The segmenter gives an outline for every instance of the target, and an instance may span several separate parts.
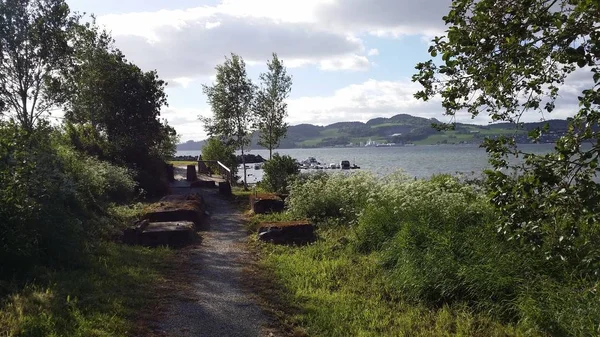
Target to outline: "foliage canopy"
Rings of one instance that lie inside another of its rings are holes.
[[[264,174],[263,179],[261,183],[270,191],[285,194],[289,193],[289,188],[290,180],[299,174],[300,172],[298,165],[294,159],[288,155],[281,156],[277,153],[275,153],[270,160],[266,161],[263,166]]]
[[[60,101],[59,94],[51,89],[59,82],[57,72],[69,63],[72,49],[69,45],[69,35],[78,18],[70,14],[69,8],[64,0],[33,0],[29,1],[15,0],[1,0],[0,5],[0,113],[8,112],[22,127],[30,130],[34,128],[36,123]]]
[[[287,114],[287,103],[284,102],[291,92],[292,78],[288,75],[282,61],[278,58],[277,54],[273,53],[273,59],[267,63],[268,72],[260,74],[260,80],[261,84],[260,89],[256,92],[255,110],[257,117],[257,123],[260,136],[258,144],[269,149],[269,159],[272,159],[272,150],[279,146],[280,140],[285,137],[288,125],[285,121]]]
[[[446,114],[454,118],[458,112],[466,111],[474,117],[482,113],[488,114],[492,120],[514,122],[517,128],[525,113],[539,113],[542,119],[557,108],[562,86],[571,75],[589,84],[578,98],[578,104],[566,105],[573,110],[568,133],[558,140],[554,152],[544,155],[527,154],[520,151],[512,137],[485,140],[484,145],[489,153],[494,170],[488,171],[488,188],[492,201],[502,211],[503,219],[497,230],[535,249],[542,249],[550,259],[564,260],[580,266],[582,273],[592,272],[600,267],[600,251],[592,244],[599,239],[600,186],[595,179],[600,155],[600,22],[600,2],[591,0],[526,0],[522,1],[468,0],[453,0],[449,14],[443,18],[448,27],[446,36],[435,38],[429,50],[432,57],[442,57],[438,65],[432,60],[417,64],[418,73],[412,77],[424,87],[415,96],[426,101],[440,95]],[[530,133],[530,138],[535,142],[548,128],[538,128]],[[511,164],[513,155],[525,159],[519,164]],[[517,169],[518,175],[510,175],[507,169]]]
[[[226,58],[224,63],[216,67],[216,79],[214,84],[210,86],[203,86],[203,90],[207,97],[213,113],[213,118],[200,117],[209,136],[225,139],[227,145],[241,150],[244,172],[244,183],[246,187],[246,172],[244,152],[250,143],[255,116],[252,112],[252,105],[254,97],[255,87],[247,74],[244,60],[239,56],[232,53],[230,58]]]
[[[232,174],[234,177],[237,173],[237,160],[235,154],[235,150],[232,146],[227,146],[224,142],[214,137],[210,137],[206,142],[202,148],[202,159],[208,161],[219,161],[232,170]],[[218,167],[215,165],[209,165],[209,168],[214,172],[218,172]]]

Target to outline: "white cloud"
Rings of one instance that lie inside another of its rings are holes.
[[[396,37],[404,35],[437,35],[444,31],[442,17],[447,14],[450,8],[451,0],[445,0],[338,0],[316,7],[318,22],[328,22],[330,26],[347,30],[365,32],[378,36],[391,36]]]
[[[358,71],[363,70],[367,70],[370,65],[369,60],[364,56],[354,54],[337,58],[325,60],[320,62],[320,69],[327,71],[346,70]]]
[[[421,101],[414,98],[414,94],[421,89],[419,84],[414,83],[408,79],[396,81],[380,81],[371,79],[362,83],[349,85],[339,89],[329,96],[302,97],[288,101],[289,109],[289,123],[294,124],[308,123],[323,125],[344,121],[364,121],[378,117],[389,117],[401,113],[427,118],[434,118],[444,121],[450,121],[450,118],[443,115],[443,110],[439,97],[426,102]],[[589,86],[590,73],[579,72],[574,74],[561,89],[561,96],[557,103],[557,109],[551,114],[542,115],[534,111],[527,112],[520,121],[524,122],[536,122],[542,119],[564,119],[573,115],[577,109],[577,97],[583,89]],[[466,112],[458,112],[455,120],[462,123],[485,124],[492,122],[488,115],[483,114],[474,118]]]
[[[372,78],[362,83],[349,85],[336,90],[332,95],[322,96],[302,97],[288,100],[288,122],[292,125],[307,123],[319,125],[325,125],[345,121],[360,121],[364,122],[377,117],[390,117],[397,114],[403,113],[426,118],[435,118],[441,121],[450,121],[450,118],[443,115],[443,109],[439,98],[435,98],[428,102],[424,102],[414,98],[414,93],[420,89],[420,85],[412,82],[409,78],[396,81],[379,81]],[[525,114],[521,121],[526,122],[536,122],[542,119],[562,119],[572,116],[577,108],[577,97],[585,87],[589,87],[591,73],[584,71],[578,71],[571,76],[562,90],[561,98],[557,102],[557,110],[551,114],[542,115],[532,111]],[[202,110],[194,109],[170,109],[162,116],[168,118],[171,125],[174,125],[178,132],[184,136],[184,140],[195,139],[204,139],[205,135],[201,124],[197,119],[198,115],[210,116],[210,112],[208,108]],[[486,124],[491,121],[487,115],[483,114],[473,119],[470,114],[463,112],[457,114],[456,121],[463,123]]]
[[[281,24],[274,21],[254,18],[243,18],[221,15],[217,17],[200,19],[175,26],[164,26],[147,36],[136,34],[116,36],[117,46],[134,62],[144,69],[158,69],[159,75],[169,80],[183,77],[194,78],[213,75],[215,65],[223,62],[224,57],[232,52],[242,55],[248,64],[264,64],[274,50],[285,62],[288,67],[316,64],[327,70],[360,70],[368,67],[368,61],[363,55],[365,49],[361,40],[354,37],[334,32],[319,30],[307,23],[293,23]],[[221,23],[208,29],[206,25],[217,21]]]
[[[378,56],[379,54],[379,50],[377,49],[370,49],[367,54],[369,56]]]
[[[187,77],[181,77],[177,78],[174,78],[172,81],[176,84],[174,85],[170,85],[169,88],[179,87],[180,86],[184,88],[187,88],[194,80],[194,79]]]
[[[201,140],[207,138],[203,123],[199,120],[199,116],[210,117],[211,113],[208,108],[200,109],[169,107],[164,109],[161,114],[161,117],[167,120],[170,126],[173,126],[181,137],[181,141],[194,140]]]
[[[323,70],[364,70],[370,66],[366,57],[378,55],[377,48],[366,51],[359,36],[366,33],[382,36],[397,36],[409,34],[430,35],[441,31],[441,17],[447,10],[450,0],[424,0],[416,2],[411,0],[223,0],[218,5],[197,7],[185,9],[105,15],[98,18],[98,22],[106,26],[115,37],[117,44],[130,59],[146,69],[158,69],[161,76],[168,79],[209,75],[214,71],[214,66],[222,61],[224,55],[234,52],[241,54],[251,64],[258,62],[262,64],[274,50],[292,67],[296,66],[317,65]]]
[[[360,84],[349,85],[338,90],[330,96],[305,97],[289,100],[289,122],[293,124],[310,123],[324,125],[342,121],[365,121],[377,117],[389,117],[400,113],[404,113],[427,118],[440,117],[441,113],[439,102],[434,101],[426,103],[416,100],[413,96],[419,87],[407,79],[399,81],[379,81],[371,79]]]

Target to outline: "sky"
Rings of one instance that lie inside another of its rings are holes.
[[[203,139],[207,136],[198,117],[212,115],[202,90],[202,85],[213,83],[216,65],[221,64],[230,53],[236,53],[246,61],[248,74],[256,83],[273,52],[277,53],[293,78],[292,92],[288,100],[288,121],[291,125],[306,123],[325,125],[342,121],[365,121],[377,117],[388,117],[402,113],[445,121],[439,100],[424,103],[412,97],[420,86],[410,80],[416,64],[430,59],[427,49],[432,37],[443,34],[445,30],[442,18],[449,10],[451,0],[144,0],[67,0],[72,10],[95,15],[99,24],[111,32],[119,49],[133,62],[145,70],[156,70],[159,76],[169,83],[167,90],[169,106],[160,113],[179,132],[182,141]],[[473,120],[468,114],[458,114],[458,122],[484,124],[489,122],[486,116],[480,116]],[[573,79],[564,92],[574,97],[580,92],[580,81]],[[569,109],[558,109],[551,118],[564,118],[570,115]],[[523,121],[539,121],[541,116],[534,114],[526,117]]]

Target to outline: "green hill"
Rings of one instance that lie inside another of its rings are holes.
[[[517,129],[514,124],[506,123],[489,124],[489,125],[456,124],[455,130],[441,132],[432,128],[432,124],[440,122],[435,119],[430,119],[403,114],[399,114],[388,118],[376,118],[365,122],[340,122],[325,126],[318,126],[310,124],[293,125],[288,128],[287,137],[281,141],[280,148],[303,148],[349,146],[357,146],[370,140],[380,143],[410,143],[420,145],[472,143],[477,144],[482,142],[483,138],[504,135],[516,135],[519,142],[523,143],[527,142],[527,131],[542,126],[547,122],[550,126],[550,132],[541,139],[545,142],[552,142],[566,131],[567,125],[567,120],[553,120],[537,123],[525,123],[522,128]],[[202,144],[190,141],[178,146],[178,150],[199,149]],[[253,148],[261,148],[257,144],[258,134],[253,137]]]
[[[526,123],[518,130],[514,124],[504,123],[485,125],[457,124],[455,130],[441,132],[432,128],[432,124],[440,122],[435,119],[430,119],[403,114],[399,114],[389,118],[376,118],[365,122],[344,122],[323,126],[317,126],[309,124],[289,126],[287,138],[281,142],[281,148],[311,147],[356,146],[369,140],[381,143],[410,143],[423,145],[430,144],[480,143],[484,137],[490,137],[511,134],[515,134],[520,142],[527,142],[527,131],[539,126],[543,126],[543,123]],[[561,120],[549,120],[551,133],[543,140],[552,141],[566,130],[567,121]]]

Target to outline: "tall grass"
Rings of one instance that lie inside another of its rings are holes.
[[[302,178],[292,185],[287,216],[312,219],[320,224],[319,241],[314,245],[301,248],[264,248],[272,250],[265,258],[265,265],[271,269],[305,312],[298,320],[316,335],[329,336],[360,335],[537,335],[590,336],[600,334],[600,299],[598,278],[579,278],[575,272],[578,268],[547,259],[545,255],[515,240],[507,240],[497,232],[499,217],[479,187],[463,183],[451,176],[444,175],[425,180],[415,180],[397,173],[382,179],[362,173],[349,175],[320,175]]]

